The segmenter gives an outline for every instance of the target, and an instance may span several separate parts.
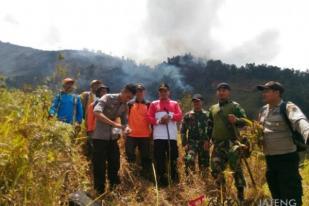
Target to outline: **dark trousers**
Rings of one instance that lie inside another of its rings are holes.
[[[88,157],[86,158],[90,160],[92,159],[93,147],[93,141],[92,136],[93,138],[93,132],[87,132],[87,136],[86,143],[84,146],[84,150],[85,156]]]
[[[112,187],[120,183],[118,173],[120,166],[120,156],[119,147],[117,141],[118,140],[103,140],[93,139],[93,148],[94,146],[93,153],[92,162],[93,166],[94,188],[96,189],[98,193],[102,193],[105,191],[106,173],[106,168],[108,177],[111,187]]]
[[[177,142],[176,140],[170,140],[170,151],[169,148],[168,140],[163,140],[157,139],[159,140],[154,140],[154,157],[156,165],[156,173],[159,185],[166,186],[168,183],[168,167],[170,167],[170,177],[172,181],[176,182],[179,180],[177,166],[178,151]],[[169,158],[169,152],[170,154],[170,161]]]
[[[289,201],[295,205],[295,201],[297,206],[302,205],[302,186],[301,177],[299,173],[299,157],[297,152],[292,153],[279,155],[266,156],[267,169],[266,173],[266,177],[268,185],[272,195],[272,199],[278,199],[284,201]]]
[[[135,151],[137,147],[140,153],[141,157],[142,174],[149,173],[151,173],[151,162],[152,164],[151,155],[151,143],[152,139],[148,137],[143,138],[127,137],[125,147],[127,159],[129,163],[134,163],[136,160],[136,155]]]

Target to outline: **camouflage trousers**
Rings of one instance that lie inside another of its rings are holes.
[[[233,150],[233,143],[230,141],[222,141],[222,142],[214,144],[214,147],[211,156],[211,173],[214,178],[216,182],[217,186],[225,185],[226,183],[224,175],[224,171],[226,170],[227,166],[228,164],[233,173],[235,187],[238,189],[243,189],[246,185],[245,179],[243,173],[241,166],[241,160],[239,155],[238,152]]]
[[[200,171],[202,171],[206,170],[209,166],[209,157],[210,159],[209,151],[204,149],[204,142],[202,141],[189,141],[187,147],[188,145],[188,147],[185,152],[186,152],[184,158],[186,172],[188,172],[188,169],[195,170],[195,164],[197,158],[198,162],[198,163]]]

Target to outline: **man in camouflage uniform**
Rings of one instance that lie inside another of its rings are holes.
[[[198,156],[198,163],[200,172],[204,173],[209,166],[209,139],[207,135],[207,128],[209,113],[202,108],[203,102],[203,97],[199,94],[195,94],[192,99],[193,105],[193,110],[185,114],[182,124],[181,129],[182,145],[185,149],[186,153],[184,159],[185,163],[186,173],[188,174],[189,169],[194,170],[195,168],[195,160]]]
[[[246,184],[242,170],[240,162],[241,158],[239,149],[242,148],[237,146],[237,138],[239,133],[236,127],[241,127],[245,126],[245,120],[246,116],[245,112],[238,103],[231,101],[230,97],[231,93],[231,87],[226,83],[221,83],[217,85],[217,97],[219,102],[211,107],[209,117],[210,118],[208,131],[211,137],[212,142],[214,146],[211,156],[211,165],[212,175],[215,179],[218,188],[222,188],[225,189],[225,178],[223,173],[226,168],[227,164],[229,164],[230,168],[233,172],[236,187],[238,192],[237,196],[240,202],[244,200],[244,188]]]

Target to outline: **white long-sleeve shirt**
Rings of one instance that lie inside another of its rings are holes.
[[[288,102],[287,105],[287,114],[289,119],[292,123],[293,129],[298,131],[304,138],[305,142],[309,141],[309,121],[297,105],[293,104],[292,102]]]

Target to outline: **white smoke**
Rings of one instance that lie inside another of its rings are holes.
[[[167,0],[159,0],[151,1],[149,0],[147,7],[147,18],[144,23],[142,31],[145,36],[145,45],[146,57],[143,61],[153,64],[161,61],[169,57],[190,52],[194,55],[206,57],[211,55],[212,49],[215,47],[216,43],[210,36],[211,30],[217,21],[217,12],[224,0]]]
[[[224,60],[229,63],[233,63],[239,65],[244,63],[244,62],[248,63],[257,62],[268,62],[270,61],[279,54],[280,48],[280,47],[277,40],[279,36],[279,35],[278,31],[274,30],[268,30],[263,32],[255,38],[246,42],[239,46],[230,50],[230,51],[226,52]]]
[[[155,89],[162,82],[170,84],[172,91],[176,91],[180,94],[184,92],[189,91],[192,89],[190,85],[184,83],[183,78],[180,71],[178,67],[164,63],[157,65],[153,68],[148,67],[150,66],[141,65],[137,66],[133,61],[124,61],[122,65],[122,71],[126,74],[122,77],[124,82],[131,83],[143,83],[147,87],[156,87],[152,89]],[[155,92],[149,94],[153,97],[155,94]]]
[[[140,39],[138,43],[140,47],[138,52],[133,49],[129,55],[140,62],[144,62],[151,65],[154,65],[170,57],[187,53],[191,53],[195,56],[211,59],[219,59],[225,62],[237,65],[254,62],[259,63],[270,62],[279,52],[278,40],[279,36],[279,32],[273,29],[269,29],[256,34],[254,38],[234,47],[227,47],[219,40],[214,36],[213,32],[221,23],[219,18],[220,10],[225,5],[225,0],[148,0],[147,7],[147,16],[139,35]]]

